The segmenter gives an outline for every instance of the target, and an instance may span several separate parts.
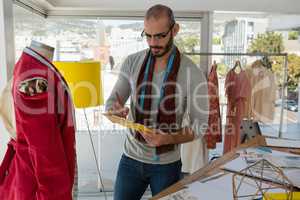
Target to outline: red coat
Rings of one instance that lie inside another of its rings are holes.
[[[26,48],[14,69],[14,76],[12,92],[14,101],[16,124],[17,139],[11,141],[5,157],[0,167],[0,200],[71,200],[74,180],[76,156],[75,149],[75,128],[74,111],[69,91],[66,82],[51,63],[30,48]],[[37,77],[45,79],[48,83],[48,87],[47,91],[31,96],[25,94],[19,91],[19,87],[22,81]]]

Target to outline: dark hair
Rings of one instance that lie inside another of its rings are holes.
[[[169,19],[169,26],[171,26],[175,24],[175,20],[174,15],[172,9],[166,6],[161,4],[157,4],[148,9],[145,16],[145,19],[148,20],[152,17],[156,19],[158,19],[162,17],[167,16]]]

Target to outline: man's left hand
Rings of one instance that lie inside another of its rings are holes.
[[[158,147],[164,145],[170,144],[171,142],[171,135],[163,132],[163,131],[156,129],[152,130],[154,131],[148,132],[141,132],[142,135],[145,140],[149,146],[154,147]]]

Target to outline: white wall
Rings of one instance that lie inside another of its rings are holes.
[[[11,77],[14,64],[15,60],[14,59],[14,51],[15,53],[14,44],[13,19],[13,5],[11,0],[0,0],[0,92],[5,87],[7,80]],[[6,148],[6,144],[8,140],[8,135],[6,130],[3,125],[2,121],[0,119],[0,161],[1,161],[5,152]]]
[[[298,87],[298,124],[300,124],[300,82],[299,80]]]

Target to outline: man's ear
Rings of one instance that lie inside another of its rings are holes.
[[[173,30],[173,36],[176,36],[180,29],[180,27],[178,23],[175,23]]]

